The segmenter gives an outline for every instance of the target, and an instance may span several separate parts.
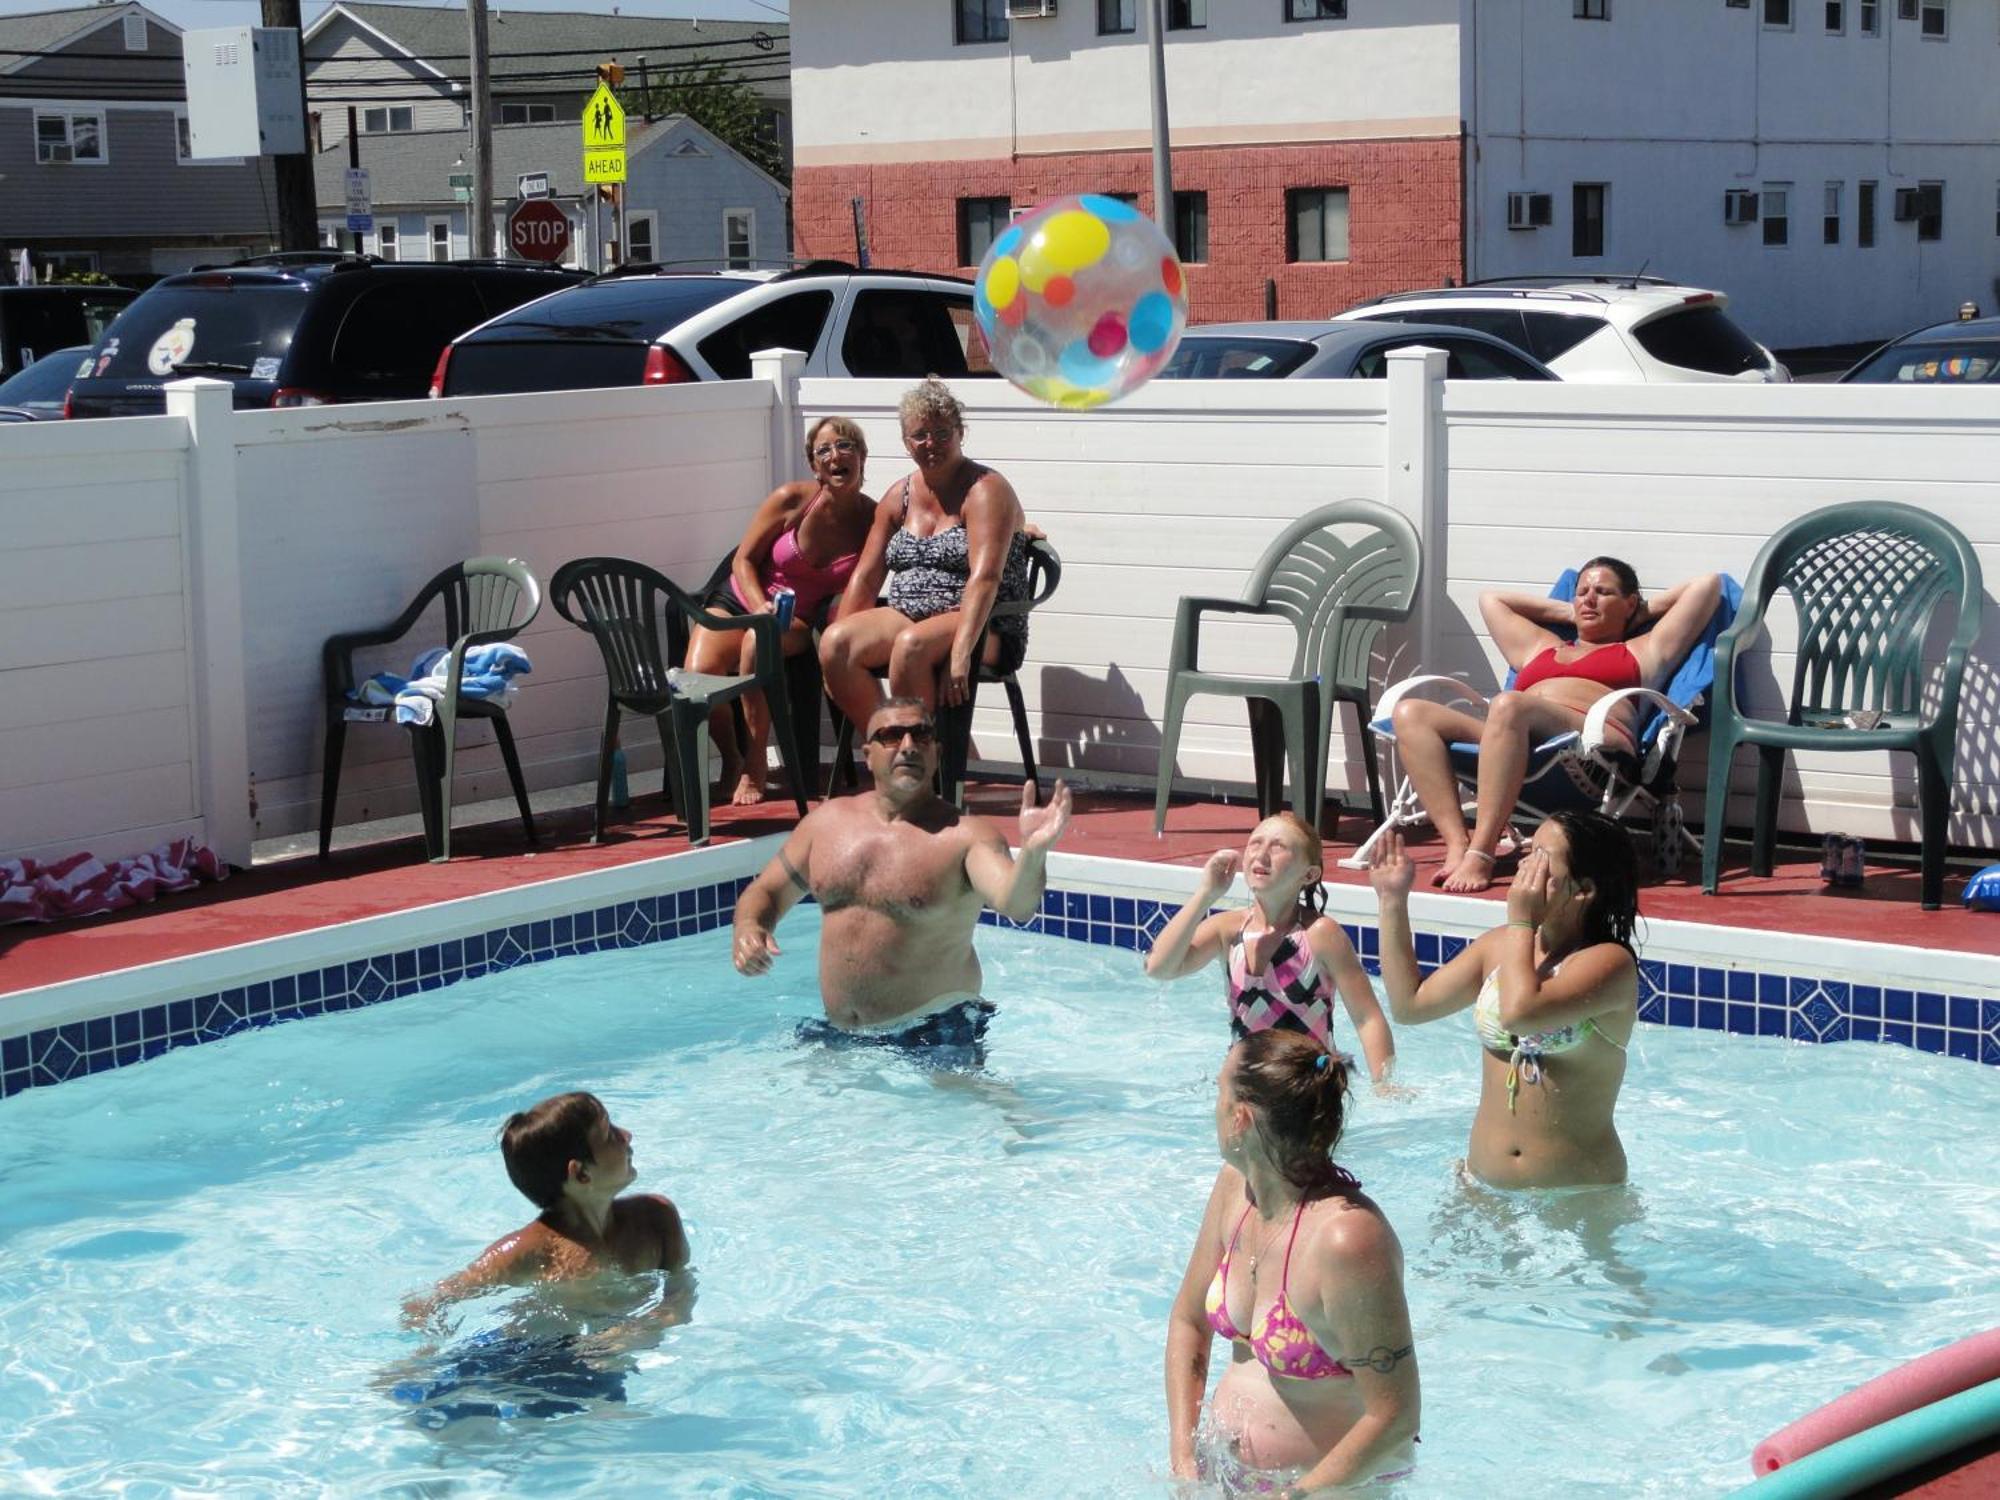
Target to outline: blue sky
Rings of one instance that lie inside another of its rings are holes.
[[[747,20],[785,20],[790,0],[675,0],[603,0],[599,3],[584,3],[580,0],[488,0],[489,10],[566,11],[589,14],[616,13],[629,16]],[[153,11],[183,30],[260,23],[261,9],[256,0],[141,0]],[[58,0],[0,0],[0,15],[70,8]],[[328,6],[325,0],[301,0],[302,16],[308,24]],[[464,11],[462,0],[451,0],[437,8]]]

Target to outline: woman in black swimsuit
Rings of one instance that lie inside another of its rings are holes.
[[[848,717],[862,724],[885,697],[872,671],[887,667],[889,696],[915,696],[930,706],[962,704],[968,696],[974,653],[984,636],[984,664],[1002,670],[1017,667],[1026,656],[1026,616],[1005,616],[985,630],[994,604],[1027,598],[1027,541],[1022,507],[1011,485],[998,473],[964,456],[962,406],[939,380],[928,379],[903,397],[899,410],[903,440],[918,469],[886,493],[833,626],[822,637],[820,650],[827,691]],[[875,605],[886,578],[889,603]]]

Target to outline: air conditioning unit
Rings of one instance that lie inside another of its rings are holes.
[[[1550,194],[1518,191],[1507,194],[1507,227],[1511,230],[1529,230],[1552,224],[1552,198]]]
[[[1724,221],[1726,225],[1745,225],[1757,223],[1759,215],[1759,196],[1756,190],[1738,188],[1725,190]]]
[[[1914,188],[1897,188],[1894,194],[1894,219],[1898,222],[1911,222],[1923,217],[1940,215],[1942,208],[1942,191],[1935,186],[1921,186]]]
[[[1007,0],[1006,13],[1009,20],[1026,20],[1053,17],[1057,12],[1057,0]]]

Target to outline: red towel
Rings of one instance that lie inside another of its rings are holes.
[[[84,851],[50,863],[29,859],[0,861],[0,925],[18,922],[45,922],[105,913],[156,899],[159,895],[192,889],[204,880],[220,881],[228,870],[214,850],[183,837],[131,859],[103,861]]]

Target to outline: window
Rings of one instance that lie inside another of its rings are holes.
[[[1572,255],[1579,258],[1598,257],[1604,254],[1607,185],[1579,182],[1572,187]]]
[[[1838,181],[1830,181],[1825,184],[1823,211],[1823,244],[1836,245],[1841,242],[1841,221],[1844,184]]]
[[[1346,0],[1285,0],[1284,20],[1288,22],[1322,19],[1345,19],[1347,14]]]
[[[1768,246],[1782,246],[1789,243],[1789,225],[1788,210],[1790,183],[1767,183],[1762,186],[1760,212],[1762,227],[1762,242]]]
[[[1824,11],[1825,30],[1831,34],[1843,34],[1845,27],[1844,0],[1826,0]]]
[[[84,163],[101,164],[106,161],[104,118],[102,111],[37,111],[34,115],[36,158],[39,163]]]
[[[1876,220],[1877,183],[1873,181],[1862,181],[1858,184],[1857,201],[1857,224],[1856,245],[1861,248],[1872,248],[1875,244]]]
[[[1635,325],[1631,336],[1650,356],[1672,366],[1728,376],[1769,368],[1763,350],[1712,303],[1672,312]]]
[[[955,0],[955,42],[960,45],[1006,41],[1009,37],[1005,0]]]
[[[364,288],[343,316],[325,358],[329,365],[360,386],[359,395],[419,392],[427,383],[444,345],[487,316],[469,279],[426,277]]]
[[[1207,0],[1167,0],[1167,27],[1168,31],[1207,28]]]
[[[1098,0],[1098,34],[1103,35],[1131,33],[1136,30],[1136,0]]]
[[[1880,32],[1880,7],[1879,0],[1858,0],[1857,31],[1862,36],[1878,36]]]
[[[411,132],[414,128],[412,110],[410,106],[368,107],[361,112],[362,133],[366,134]]]
[[[1916,19],[1919,0],[1899,0],[1898,19],[1909,20]]]
[[[1947,0],[1923,0],[1920,9],[1920,33],[1924,38],[1944,40],[1947,36]]]
[[[1185,262],[1200,263],[1209,260],[1208,194],[1203,191],[1174,192],[1173,235],[1176,254]]]
[[[445,262],[452,259],[451,224],[448,219],[430,219],[427,224],[427,232],[429,259],[434,262]]]
[[[392,261],[399,259],[399,241],[398,224],[394,219],[377,218],[375,234],[377,246],[376,252],[383,260]]]
[[[1922,241],[1938,241],[1942,239],[1943,206],[1945,185],[1942,181],[1929,181],[1920,183],[1920,205],[1917,220],[1917,240]]]
[[[1446,379],[1467,379],[1541,380],[1547,378],[1524,358],[1507,350],[1465,338],[1442,338],[1425,342],[1444,349],[1448,357]]]
[[[1005,231],[1011,220],[1011,200],[1005,197],[979,197],[958,200],[958,265],[976,265],[980,263],[994,240]]]
[[[754,212],[750,209],[728,209],[723,213],[723,256],[728,269],[749,269],[753,266],[755,251]]]
[[[1793,25],[1792,0],[1763,0],[1763,23],[1766,27],[1789,29]]]
[[[1995,230],[1996,236],[2000,236],[2000,185],[1996,185],[1996,207]]]
[[[1316,262],[1345,261],[1349,259],[1349,190],[1345,188],[1290,189],[1287,194],[1288,240],[1288,260],[1292,262]]]
[[[627,263],[651,263],[657,259],[656,217],[653,212],[628,214],[626,225],[626,250],[625,259]]]
[[[146,51],[148,44],[147,25],[145,16],[129,13],[122,18],[122,35],[124,51]]]
[[[544,123],[553,123],[556,119],[555,105],[548,103],[516,103],[499,103],[498,110],[498,124],[505,125]]]
[[[1523,314],[1527,335],[1527,349],[1545,364],[1550,363],[1608,325],[1600,318],[1559,313],[1528,311]]]
[[[947,379],[968,374],[969,334],[954,321],[954,308],[970,317],[970,306],[925,290],[869,289],[857,294],[842,338],[842,358],[850,374],[863,377],[919,378],[930,372]]]
[[[698,342],[698,352],[721,379],[748,379],[751,373],[751,354],[770,348],[790,348],[810,354],[815,350],[833,303],[833,293],[822,290],[791,294],[757,308]]]
[[[1608,20],[1608,0],[1573,0],[1573,17],[1579,19]]]

